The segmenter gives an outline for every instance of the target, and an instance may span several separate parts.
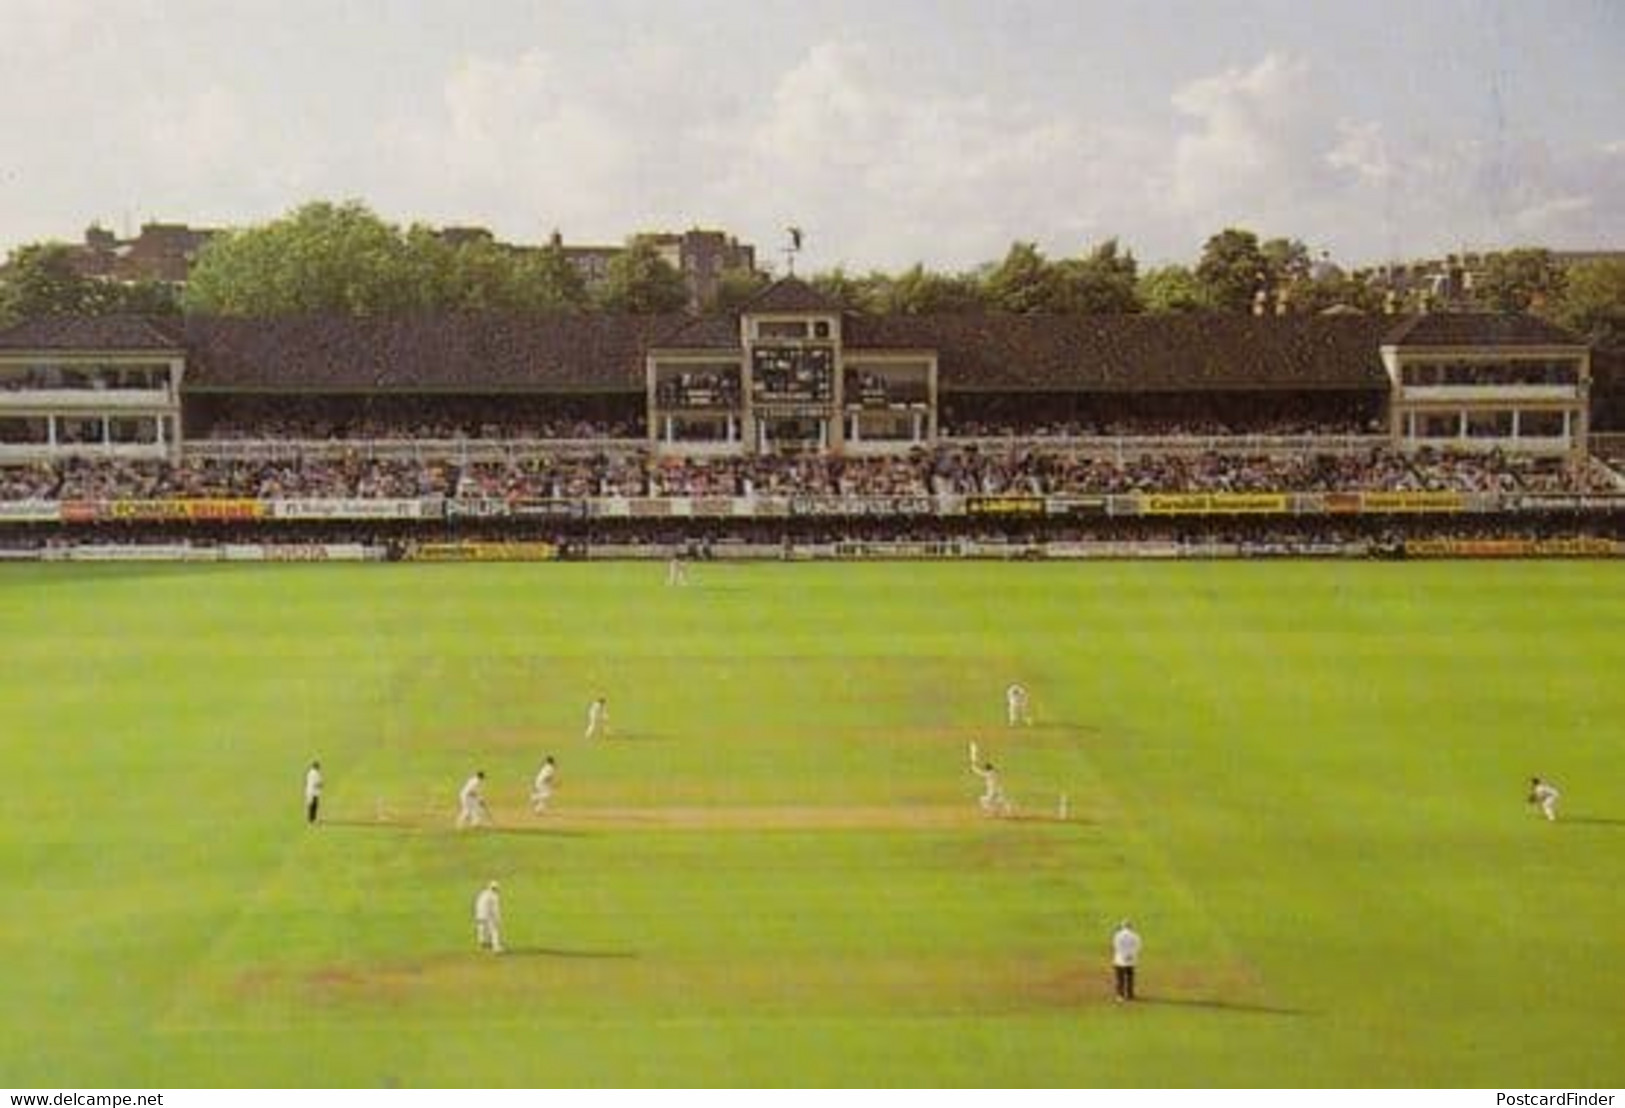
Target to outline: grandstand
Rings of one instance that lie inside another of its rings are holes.
[[[864,316],[842,311],[804,283],[788,277],[728,316],[33,319],[0,334],[0,545],[26,554],[117,542],[208,548],[253,540],[281,545],[354,538],[399,554],[423,543],[533,543],[533,554],[661,553],[677,542],[774,552],[851,541],[936,544],[937,551],[1043,556],[1082,542],[1212,544],[1240,532],[1267,546],[1338,536],[1352,553],[1408,535],[1618,536],[1625,497],[1615,366],[1570,334],[1529,316]]]

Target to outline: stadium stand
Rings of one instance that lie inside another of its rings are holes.
[[[1211,545],[1226,537],[1320,548],[1337,536],[1354,536],[1366,552],[1410,535],[1618,536],[1625,490],[1616,358],[1529,317],[971,316],[865,317],[839,311],[806,285],[788,278],[729,317],[541,317],[39,319],[0,332],[0,547],[29,551],[88,541],[218,543],[255,536],[285,544],[354,535],[395,550],[420,542],[533,542],[579,553],[702,544],[911,543],[1049,551],[1082,543]]]

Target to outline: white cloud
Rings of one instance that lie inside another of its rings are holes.
[[[617,240],[634,230],[716,225],[757,243],[766,262],[790,222],[809,232],[802,267],[962,268],[999,258],[1013,239],[1031,239],[1056,257],[1115,234],[1144,261],[1193,260],[1206,236],[1231,224],[1298,238],[1353,263],[1522,239],[1585,246],[1625,238],[1625,142],[1605,129],[1565,146],[1508,130],[1475,135],[1470,121],[1383,112],[1381,99],[1338,88],[1322,58],[1264,48],[1244,65],[1187,72],[1125,100],[1107,87],[1057,76],[1019,91],[973,61],[936,66],[850,28],[827,39],[774,37],[766,19],[760,51],[722,55],[703,36],[639,35],[530,34],[499,50],[489,37],[414,42],[368,23],[365,39],[347,40],[355,20],[324,24],[309,58],[282,59],[222,46],[260,42],[253,20],[215,19],[208,4],[180,16],[173,0],[0,0],[0,127],[9,137],[0,161],[0,238],[6,244],[74,234],[89,221],[149,216],[209,223],[264,220],[311,198],[362,198],[391,220],[486,224],[505,238],[535,242],[556,226],[572,241]],[[313,27],[332,6],[309,7]]]
[[[1338,143],[1325,153],[1326,164],[1335,169],[1351,171],[1359,181],[1372,184],[1380,184],[1387,181],[1393,176],[1395,169],[1381,126],[1377,122],[1368,121],[1361,123],[1342,122],[1338,128]]]
[[[562,226],[568,238],[615,237],[641,228],[715,224],[756,239],[766,262],[783,226],[794,221],[808,230],[809,265],[900,268],[919,258],[939,267],[967,266],[999,257],[1014,237],[1041,238],[1048,249],[1071,253],[1104,234],[1127,232],[1127,204],[1144,185],[1138,168],[1132,185],[1118,177],[1133,139],[1025,104],[931,88],[869,47],[834,40],[812,46],[755,96],[724,96],[694,75],[707,72],[700,60],[672,49],[633,44],[597,72],[585,72],[541,51],[506,59],[466,58],[446,77],[440,112],[391,123],[383,159],[396,162],[395,180],[417,182],[418,212],[423,210],[421,182],[432,181],[434,209],[481,212],[514,235],[536,236],[545,226]]]
[[[804,268],[902,269],[917,259],[946,270],[997,260],[1014,239],[1034,239],[1053,256],[1068,255],[1113,234],[1146,260],[1193,259],[1207,235],[1232,224],[1297,238],[1355,263],[1548,232],[1581,237],[1618,205],[1592,202],[1599,173],[1578,179],[1543,147],[1491,145],[1462,140],[1406,143],[1376,119],[1351,118],[1306,59],[1280,53],[1186,82],[1170,94],[1170,112],[1129,125],[1107,124],[1108,105],[1043,104],[935,83],[873,46],[836,38],[809,45],[759,88],[714,84],[706,60],[666,45],[630,42],[592,69],[547,51],[463,58],[445,77],[438,110],[390,123],[360,192],[388,211],[444,222],[481,220],[509,237],[535,239],[558,225],[570,240],[614,239],[638,229],[718,225],[757,243],[765,263],[790,222],[808,230]]]
[[[1171,102],[1190,127],[1174,142],[1172,206],[1148,213],[1153,220],[1181,220],[1196,238],[1227,225],[1245,225],[1265,235],[1290,235],[1356,262],[1415,256],[1466,246],[1481,247],[1538,241],[1574,245],[1616,240],[1625,224],[1625,201],[1617,200],[1625,166],[1608,145],[1595,155],[1557,152],[1541,139],[1499,133],[1487,141],[1470,137],[1420,134],[1396,138],[1380,120],[1344,117],[1336,96],[1305,59],[1269,53],[1256,64],[1197,79],[1176,90]]]
[[[1128,183],[1139,163],[1131,136],[1026,103],[932,87],[870,47],[841,41],[818,44],[784,73],[767,101],[768,107],[733,153],[739,159],[725,186],[729,208],[748,210],[757,223],[772,226],[792,219],[812,230],[820,264],[885,265],[898,269],[919,258],[945,269],[998,259],[1014,238],[1033,238],[1054,253],[1074,253],[1096,238],[1123,231],[1124,200],[1141,188]],[[815,239],[820,228],[828,228],[824,242]]]

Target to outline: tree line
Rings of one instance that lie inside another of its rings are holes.
[[[218,314],[260,316],[321,312],[369,316],[429,312],[573,313],[596,311],[645,314],[681,311],[691,305],[683,275],[646,239],[634,237],[612,260],[602,287],[590,288],[559,242],[518,249],[483,235],[449,237],[424,224],[397,227],[359,203],[312,202],[268,223],[220,233],[198,254],[183,289],[156,282],[116,283],[80,275],[68,245],[39,242],[14,249],[0,272],[0,322],[50,314]],[[1208,238],[1195,265],[1166,265],[1142,270],[1133,254],[1113,237],[1069,257],[1049,258],[1033,242],[1015,241],[1001,259],[965,272],[938,272],[917,264],[901,272],[850,273],[840,268],[809,276],[808,282],[845,309],[872,314],[996,313],[1061,315],[1192,312],[1318,313],[1336,307],[1377,313],[1394,307],[1385,288],[1312,256],[1300,239],[1262,238],[1250,229],[1226,228]],[[1534,310],[1598,342],[1625,344],[1625,260],[1602,259],[1563,268],[1546,249],[1517,249],[1489,256],[1472,292],[1481,307],[1506,311]],[[706,311],[729,312],[761,290],[769,279],[757,271],[724,272]]]

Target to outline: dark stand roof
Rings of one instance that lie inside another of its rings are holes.
[[[161,319],[141,316],[111,315],[107,316],[44,316],[32,318],[0,331],[0,350],[123,353],[149,351],[177,352],[184,346],[179,334],[182,324],[178,318]]]
[[[1439,313],[1412,317],[1393,329],[1385,339],[1385,344],[1403,348],[1432,347],[1585,345],[1584,340],[1560,327],[1534,316],[1523,314],[1455,313]]]
[[[367,318],[315,316],[262,319],[193,317],[187,320],[188,386],[215,389],[418,391],[621,391],[643,389],[642,352],[685,320],[682,316],[595,316],[497,317],[480,315]]]
[[[559,391],[636,392],[644,388],[643,358],[650,349],[739,350],[738,317],[587,315],[539,316],[454,315],[357,318],[344,316],[188,317],[183,321],[120,317],[35,319],[0,333],[0,351],[186,351],[187,387],[208,390],[443,392]],[[1400,322],[1384,316],[1244,316],[1217,314],[1092,316],[943,315],[880,317],[846,314],[843,331],[849,355],[867,350],[936,350],[942,388],[953,391],[1186,391],[1252,389],[1385,389],[1380,346],[1580,345],[1572,335],[1532,317],[1426,316]],[[834,310],[812,288],[793,278],[771,286],[745,310],[755,310]]]
[[[987,315],[851,317],[844,330],[847,348],[935,348],[939,355],[939,384],[949,390],[1020,389],[1024,390],[1151,391],[1233,389],[1384,388],[1388,381],[1379,357],[1379,342],[1392,319],[1360,316],[1254,317],[1216,314],[1091,316],[1031,316]]]
[[[841,306],[802,280],[792,275],[776,281],[746,301],[742,309],[743,313],[800,313],[804,312],[839,313]]]

